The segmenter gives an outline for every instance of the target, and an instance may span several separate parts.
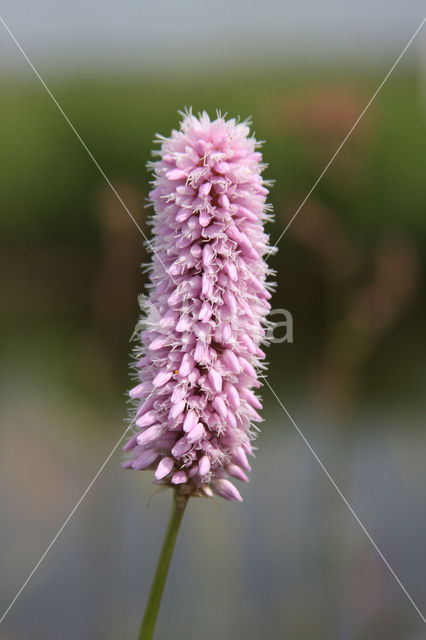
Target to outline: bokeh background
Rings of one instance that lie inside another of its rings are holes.
[[[271,263],[278,273],[273,307],[289,309],[294,319],[294,342],[275,344],[268,351],[271,384],[422,611],[426,606],[425,428],[426,346],[424,333],[426,254],[425,134],[426,130],[426,34],[423,29],[283,238]],[[251,5],[241,0],[211,3],[191,1],[58,3],[3,0],[0,13],[146,233],[147,163],[156,131],[166,135],[178,124],[177,110],[188,106],[252,118],[257,137],[266,141],[263,150],[277,220],[268,229],[275,242],[423,17],[423,2],[265,1]],[[142,238],[7,33],[0,24],[0,260],[2,336],[1,364],[0,531],[0,609],[5,609],[125,429],[129,342],[138,315],[137,294],[145,284],[139,265],[147,259]],[[250,484],[243,487],[243,505],[192,500],[184,521],[159,618],[157,639],[289,638],[299,640],[416,640],[425,636],[424,624],[272,395],[264,389],[265,416]],[[169,508],[170,494],[154,492],[149,473],[122,472],[118,449],[0,627],[1,640],[104,640],[136,637]]]

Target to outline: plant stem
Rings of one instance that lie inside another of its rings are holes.
[[[188,499],[188,496],[179,495],[178,490],[175,490],[173,498],[172,508],[157,565],[139,635],[137,640],[151,640],[154,630],[165,584],[179,528]]]

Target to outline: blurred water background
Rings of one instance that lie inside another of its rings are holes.
[[[278,271],[273,307],[289,309],[294,319],[294,342],[271,345],[269,382],[323,462],[424,614],[426,606],[425,413],[426,366],[425,317],[426,230],[425,151],[426,116],[425,35],[416,41],[286,233],[271,264]],[[137,295],[145,283],[139,265],[147,259],[142,238],[6,33],[0,29],[0,197],[1,363],[0,502],[0,613],[5,609],[125,429],[129,342],[138,314]],[[420,3],[371,3],[368,14],[352,1],[343,7],[330,0],[321,9],[312,2],[290,3],[267,2],[244,13],[242,3],[219,3],[215,9],[194,1],[137,8],[136,3],[57,6],[45,1],[36,5],[4,3],[3,16],[46,79],[51,89],[146,234],[148,175],[145,169],[155,132],[168,135],[184,106],[252,117],[257,138],[265,140],[266,177],[277,181],[271,193],[277,221],[268,228],[275,242],[422,18]],[[157,639],[288,638],[298,640],[417,640],[424,637],[424,624],[271,393],[264,389],[265,417],[249,485],[242,487],[243,505],[193,500],[185,517],[158,622]],[[1,640],[134,639],[141,618],[169,508],[170,494],[155,494],[149,473],[122,472],[118,450],[0,627]]]

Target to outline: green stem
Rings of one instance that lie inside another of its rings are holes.
[[[154,630],[163,592],[178,531],[188,499],[188,497],[180,495],[176,489],[173,498],[172,508],[167,527],[150,592],[138,638],[138,640],[151,640]]]

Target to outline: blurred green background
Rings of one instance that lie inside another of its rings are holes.
[[[279,282],[272,308],[290,310],[294,323],[294,342],[271,345],[269,381],[420,608],[426,603],[425,560],[425,341],[426,199],[425,180],[426,93],[424,77],[412,60],[396,70],[279,243],[279,254],[271,260]],[[19,74],[14,67],[0,78],[0,129],[2,169],[0,173],[1,314],[2,318],[0,492],[2,515],[0,608],[6,607],[124,430],[130,337],[138,316],[137,295],[145,285],[140,266],[147,258],[140,234],[36,78]],[[186,516],[158,625],[157,638],[289,638],[294,639],[418,639],[425,630],[422,621],[271,394],[264,390],[265,417],[250,484],[242,489],[245,501],[242,506],[193,501]],[[150,177],[145,168],[155,133],[169,134],[184,107],[252,118],[256,138],[262,139],[276,221],[267,229],[275,243],[408,39],[394,37],[387,64],[378,59],[351,65],[326,61],[280,66],[278,55],[254,66],[218,64],[216,69],[109,70],[61,71],[62,65],[45,78],[54,95],[146,234],[146,202]],[[145,506],[154,489],[149,473],[122,472],[117,451],[0,628],[0,638],[7,640],[135,638],[164,526],[170,497],[162,493]]]

